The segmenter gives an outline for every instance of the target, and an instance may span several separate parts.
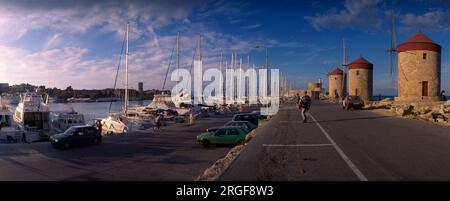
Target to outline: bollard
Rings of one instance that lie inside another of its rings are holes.
[[[189,115],[189,125],[192,125],[194,122],[193,114],[191,112]]]

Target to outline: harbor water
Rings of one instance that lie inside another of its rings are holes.
[[[86,102],[64,103],[49,103],[50,108],[52,112],[56,112],[71,111],[72,107],[78,113],[84,114],[86,123],[92,123],[92,120],[96,118],[104,118],[109,112],[109,108],[111,103],[111,113],[118,113],[122,111],[123,106],[124,102],[120,101],[116,102]],[[148,100],[141,101],[130,101],[129,104],[131,106],[146,106],[152,101]],[[10,107],[14,112],[16,105]]]

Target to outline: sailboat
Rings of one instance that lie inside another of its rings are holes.
[[[158,94],[154,95],[154,97],[152,101],[148,106],[144,107],[146,111],[153,111],[157,110],[170,111],[176,111],[176,112],[179,116],[183,116],[186,115],[191,112],[191,108],[187,107],[183,107],[188,105],[189,104],[184,104],[182,96],[190,96],[190,94],[185,94],[183,89],[177,89],[178,93],[173,97],[171,95],[162,93],[163,94]],[[179,42],[179,32],[177,33],[176,42],[176,55],[177,69],[181,68],[180,67],[179,48],[180,47]],[[164,91],[164,86],[165,84],[164,82],[163,89]],[[169,67],[170,69],[170,64]]]
[[[176,111],[176,108],[179,107],[172,99],[171,95],[162,93],[163,94],[158,94],[154,95],[154,97],[152,101],[147,107],[148,108],[156,110],[171,110]],[[177,69],[179,69],[179,62],[180,64],[179,57],[179,32],[177,33],[176,42],[176,55]],[[169,67],[167,68],[170,68],[170,64]]]
[[[128,104],[129,100],[128,91],[128,70],[129,40],[129,22],[128,22],[126,27],[125,46],[126,44],[125,51],[125,95],[124,101],[123,114],[113,113],[109,113],[105,118],[101,119],[102,130],[103,130],[107,133],[118,133],[122,134],[127,132],[129,128],[128,128],[126,119],[128,112]]]

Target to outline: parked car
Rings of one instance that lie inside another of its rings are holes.
[[[257,128],[256,126],[248,121],[229,121],[231,122],[227,122],[224,126],[235,126],[242,127],[248,130],[249,131],[251,131],[255,129],[256,128]]]
[[[213,132],[209,132],[203,133],[197,136],[197,141],[203,145],[205,147],[207,147],[212,144],[223,145],[236,145],[242,143],[245,139],[247,132],[245,131],[240,127],[222,127]]]
[[[261,120],[267,119],[267,115],[261,115],[261,112],[259,111],[251,111],[253,112],[250,114],[255,114],[258,119]]]
[[[342,105],[343,109],[348,110],[353,108],[354,109],[359,109],[361,110],[364,106],[364,101],[358,96],[348,96],[343,100]]]
[[[221,128],[226,127],[230,127],[228,126],[223,125],[225,126],[215,127],[208,128],[207,127],[206,132],[214,132]],[[231,126],[234,127],[239,127],[245,131],[247,133],[251,132],[249,131],[251,130],[248,130],[246,126]]]
[[[100,144],[102,139],[102,136],[99,130],[98,131],[95,127],[88,125],[83,125],[79,126],[73,126],[69,128],[63,133],[57,134],[50,137],[50,141],[52,145],[56,148],[62,148],[66,149],[77,146],[92,144]]]
[[[245,113],[241,114],[237,114],[233,117],[232,121],[247,121],[251,123],[256,126],[258,126],[259,115],[256,113]]]

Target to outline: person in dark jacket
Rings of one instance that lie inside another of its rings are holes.
[[[301,114],[303,119],[303,123],[306,123],[307,121],[307,117],[306,112],[309,111],[311,104],[311,98],[308,96],[307,91],[305,91],[304,96],[300,99],[300,103],[299,106],[301,110]]]
[[[98,130],[101,135],[102,133],[102,124],[100,120],[97,120],[96,123],[97,130]]]
[[[22,132],[22,142],[24,143],[28,143],[26,137],[26,133],[24,132]]]

